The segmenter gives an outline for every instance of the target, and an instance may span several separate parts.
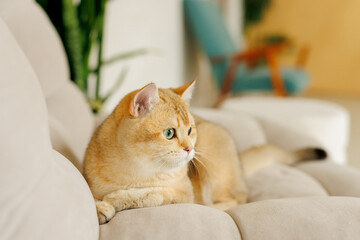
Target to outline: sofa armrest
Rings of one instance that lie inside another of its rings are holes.
[[[233,98],[229,99],[222,105],[222,109],[230,110],[239,114],[244,114],[252,116],[260,123],[269,142],[290,150],[306,146],[317,146],[325,148],[331,158],[338,163],[346,163],[346,152],[349,134],[349,115],[345,108],[330,102],[313,99],[297,98],[290,98],[282,99],[271,97],[243,97],[241,98]]]
[[[48,118],[45,101],[38,79],[30,64],[5,23],[0,19],[0,107],[1,111],[0,140],[1,149],[0,154],[0,187],[1,191],[0,198],[0,210],[1,214],[0,223],[0,239],[67,239],[94,240],[98,238],[98,226],[95,205],[91,192],[83,177],[68,160],[52,149],[49,134]]]

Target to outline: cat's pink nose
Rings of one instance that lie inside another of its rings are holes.
[[[193,150],[193,149],[194,148],[190,146],[184,149],[188,154]]]

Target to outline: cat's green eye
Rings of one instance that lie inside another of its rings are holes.
[[[188,135],[190,135],[192,130],[191,126],[188,131]]]
[[[164,131],[163,133],[165,137],[166,138],[169,140],[173,138],[175,134],[175,130],[174,128],[170,128],[165,130]]]

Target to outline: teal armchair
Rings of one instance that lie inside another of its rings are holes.
[[[257,91],[274,91],[279,96],[283,96],[300,92],[304,90],[308,84],[309,77],[303,69],[297,68],[280,68],[275,55],[282,49],[286,47],[286,44],[277,44],[251,50],[240,52],[231,38],[219,9],[215,2],[208,0],[184,0],[184,6],[185,16],[188,24],[204,52],[209,58],[212,65],[212,70],[218,86],[222,90],[217,102],[217,106],[232,92]],[[267,62],[267,66],[255,67],[249,67],[250,63],[264,58]]]

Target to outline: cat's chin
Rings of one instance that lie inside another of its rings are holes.
[[[195,156],[195,152],[193,149],[190,153],[190,154],[187,155],[186,158],[188,161],[188,162],[192,160]]]
[[[174,161],[170,164],[168,166],[166,170],[168,172],[173,172],[181,169],[182,168],[187,164],[188,164],[191,159],[186,158],[184,159]]]
[[[179,156],[176,158],[175,158],[168,162],[167,163],[165,167],[163,166],[166,169],[162,169],[165,170],[167,172],[173,172],[178,170],[182,168],[187,164],[193,159],[195,154],[194,151],[191,151],[190,154],[184,153],[181,157]]]

